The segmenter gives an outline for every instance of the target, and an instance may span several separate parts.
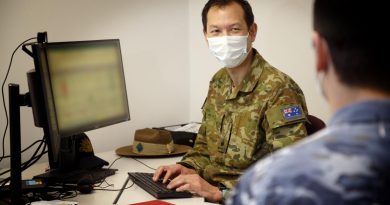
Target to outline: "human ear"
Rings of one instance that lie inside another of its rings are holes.
[[[314,32],[313,35],[312,39],[313,45],[315,52],[315,57],[316,71],[317,73],[324,72],[326,73],[329,67],[330,62],[330,55],[327,43],[323,37],[319,34],[316,32]]]
[[[254,42],[256,38],[257,32],[257,30],[258,28],[256,23],[254,23],[250,26],[249,30],[249,34],[248,34],[251,41],[252,42]]]

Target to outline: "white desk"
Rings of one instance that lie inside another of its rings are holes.
[[[121,159],[117,160],[111,168],[116,168],[118,170],[115,175],[106,178],[107,183],[114,184],[114,187],[108,187],[108,189],[120,189],[128,176],[127,172],[153,172],[155,171],[138,162],[131,158],[122,157]],[[113,203],[119,191],[105,191],[95,190],[90,194],[79,194],[76,198],[67,199],[70,201],[77,201],[81,205],[87,204],[90,205],[108,205]],[[121,205],[151,200],[156,199],[145,191],[134,184],[131,188],[124,190],[120,198],[116,204]],[[173,164],[181,159],[181,157],[155,158],[136,158],[151,167],[156,168],[161,165]],[[178,199],[163,200],[178,205],[192,205],[213,204],[205,202],[203,198],[197,197],[192,198]],[[42,163],[33,166],[29,169],[23,172],[23,178],[27,179],[44,172],[45,168],[48,167],[47,163]],[[113,151],[102,153],[96,155],[107,161],[111,164],[118,157]],[[131,179],[127,186],[131,185],[132,183]]]

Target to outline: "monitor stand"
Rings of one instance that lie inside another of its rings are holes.
[[[69,171],[59,170],[51,170],[42,174],[34,176],[34,179],[39,179],[45,182],[47,186],[56,185],[71,185],[88,184],[92,185],[101,182],[106,178],[112,175],[114,175],[117,169],[104,168],[95,168],[93,169],[78,169]]]
[[[22,197],[22,178],[21,155],[21,141],[20,108],[22,106],[31,106],[28,99],[29,94],[20,95],[19,89],[19,85],[10,83],[8,89],[9,100],[10,138],[11,165],[11,178],[10,182],[11,196],[11,205],[24,204]]]
[[[59,154],[58,167],[42,174],[35,176],[34,175],[34,179],[41,179],[50,185],[51,184],[78,184],[83,183],[94,184],[99,182],[103,180],[107,177],[113,175],[118,169],[114,169],[102,168],[110,163],[94,155],[92,145],[88,137],[85,133],[81,133],[70,137],[66,137],[61,139],[61,151]]]

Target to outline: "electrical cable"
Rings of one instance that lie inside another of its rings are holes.
[[[130,175],[129,175],[126,180],[121,189],[117,190],[118,189],[94,189],[94,190],[111,191],[119,191],[119,192],[113,203],[114,204],[116,204],[118,201],[121,195],[124,190],[129,188],[133,186],[134,185],[134,181],[132,179],[132,183],[129,187],[125,187],[130,179]],[[136,161],[153,170],[157,170],[156,169],[152,167],[137,159],[133,158],[132,159]],[[114,162],[119,159],[121,158],[117,158]],[[107,181],[106,183],[108,184]]]
[[[21,167],[21,171],[23,171],[27,169],[38,161],[41,157],[47,153],[46,148],[47,144],[46,144],[45,140],[38,140],[41,142],[36,150],[29,160],[26,160],[28,161],[22,163]],[[0,187],[2,187],[6,185],[10,180],[10,176],[6,178],[1,180],[0,183]],[[6,170],[1,173],[0,172],[0,176],[5,174],[11,171],[9,168],[8,170]],[[37,154],[41,148],[43,144],[43,148],[40,154]]]
[[[109,183],[104,179],[105,180],[98,185],[94,187],[100,187],[98,188],[94,188],[94,190],[109,191],[121,191],[122,189],[107,189],[105,188],[110,186],[114,185]],[[156,168],[154,168],[137,159],[133,158],[132,159],[142,164],[148,168],[154,170],[156,170]],[[115,162],[122,158],[123,157],[119,157],[115,159],[108,168],[111,168]],[[105,187],[101,187],[101,186],[103,183],[104,182],[109,185]],[[127,189],[130,188],[134,185],[134,181],[131,185],[123,189]]]
[[[93,190],[106,191],[120,191],[123,189],[106,189],[100,188],[102,189],[95,189]],[[134,187],[134,182],[132,182],[132,184],[127,187],[122,190],[125,190],[131,188],[133,185]]]
[[[21,151],[21,153],[23,153],[32,147],[36,144],[44,140],[41,140],[43,139],[39,140],[38,140],[34,142],[30,145]],[[9,158],[12,156],[8,155],[3,157],[4,159]]]
[[[150,166],[135,158],[131,158],[134,160],[142,164],[148,168],[153,170],[157,170],[157,169]]]
[[[101,187],[101,186],[103,183],[104,182],[109,186],[105,186],[108,187],[114,185],[109,183],[105,180],[105,177],[102,182],[99,182],[101,183],[97,185],[94,187],[99,187],[103,189],[106,187]],[[117,158],[109,165],[108,169],[110,169],[115,163],[117,161],[123,157],[119,157]]]
[[[125,188],[127,184],[131,178],[129,174],[128,176],[124,184],[123,184],[121,189],[120,190],[113,203],[114,205],[118,203],[117,202],[125,189]],[[133,183],[134,185],[134,182]]]
[[[117,158],[112,162],[108,168],[111,168],[115,162],[122,158],[123,157],[119,157]]]
[[[0,162],[2,161],[5,155],[5,138],[9,123],[8,115],[7,113],[7,109],[5,101],[4,92],[4,86],[7,80],[12,63],[14,55],[19,48],[24,44],[29,41],[34,39],[38,39],[35,37],[33,37],[26,40],[19,44],[13,52],[11,56],[10,62],[4,80],[2,84],[2,89],[1,87],[2,93],[2,97],[3,103],[6,122],[6,124],[2,139],[2,154],[0,158]]]
[[[31,163],[32,160],[36,161],[37,159],[39,160],[43,155],[47,153],[46,148],[46,144],[44,140],[39,140],[34,143],[34,144],[38,142],[42,143],[40,144],[35,152],[30,159],[25,162],[22,163],[22,170],[24,170],[31,166],[31,165],[35,163]],[[40,154],[37,157],[36,154],[41,148],[40,148],[42,145],[43,143],[44,147]],[[10,172],[10,170],[7,170],[0,173],[0,176],[4,175],[6,173]]]
[[[107,189],[106,188],[114,186],[114,184],[111,184],[106,181],[106,179],[104,179],[104,181],[97,186],[93,186],[96,187],[103,189]],[[103,182],[107,184],[106,186],[102,186],[102,184]]]
[[[10,171],[11,170],[6,170],[8,171],[4,171],[0,173],[0,177],[1,176]],[[34,143],[35,145],[38,141],[39,142],[43,143],[45,141],[39,140]],[[29,160],[23,163],[22,162],[22,166],[27,163],[29,162]],[[41,154],[45,154],[47,152],[45,151]],[[34,158],[33,157],[31,158],[30,159],[30,160]]]

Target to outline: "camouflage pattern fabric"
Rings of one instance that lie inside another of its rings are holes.
[[[255,49],[254,52],[254,59],[251,65],[251,70],[240,85],[234,87],[225,67],[219,70],[213,77],[210,83],[207,97],[203,106],[203,120],[193,149],[188,152],[179,163],[185,166],[194,168],[205,180],[214,185],[223,185],[229,189],[233,187],[241,173],[253,163],[273,151],[296,141],[307,135],[305,125],[307,110],[303,93],[296,83],[289,77],[267,63]]]
[[[232,198],[227,200],[227,204],[243,205],[266,204],[278,205],[293,204],[328,205],[354,204],[365,205],[371,205],[390,204],[390,100],[385,101],[369,101],[353,104],[337,112],[331,120],[328,127],[312,136],[292,146],[281,150],[258,162],[243,175],[236,187],[232,192]]]

